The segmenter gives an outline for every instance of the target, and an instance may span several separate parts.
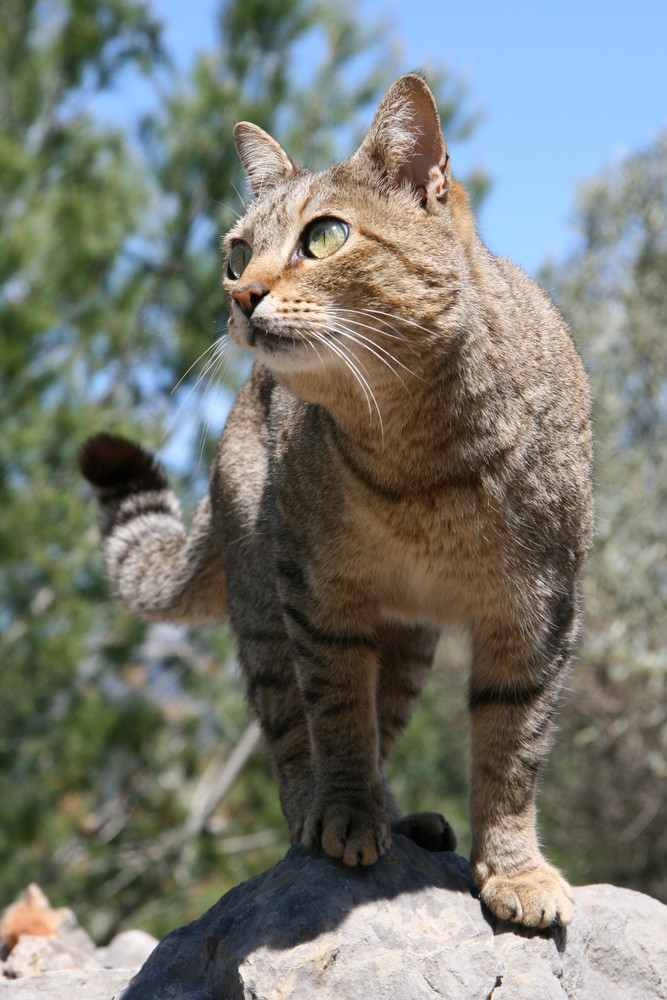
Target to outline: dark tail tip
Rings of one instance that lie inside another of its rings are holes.
[[[122,437],[105,433],[101,433],[87,439],[80,449],[78,455],[78,466],[83,476],[97,489],[116,488],[125,489],[129,492],[153,490],[160,490],[168,488],[168,480],[164,469],[151,453]]]

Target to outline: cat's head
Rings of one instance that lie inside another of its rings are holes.
[[[356,381],[363,392],[373,391],[381,381],[403,379],[415,369],[415,354],[425,351],[442,330],[442,316],[456,305],[465,257],[464,246],[473,229],[464,190],[451,178],[449,159],[435,101],[423,78],[408,74],[393,83],[379,106],[365,141],[350,159],[316,175],[299,168],[275,140],[257,126],[243,122],[234,129],[237,147],[256,199],[225,239],[226,260],[223,286],[232,306],[228,330],[239,345],[254,350],[260,361],[283,376],[296,373],[340,374]]]

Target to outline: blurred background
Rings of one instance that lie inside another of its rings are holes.
[[[316,169],[355,149],[387,84],[401,72],[423,67],[438,98],[454,171],[472,191],[482,233],[492,250],[515,259],[543,282],[567,317],[593,382],[597,447],[597,539],[584,584],[585,629],[559,717],[557,738],[540,788],[541,830],[548,853],[575,883],[609,881],[667,899],[667,477],[665,471],[667,412],[667,61],[667,6],[637,0],[630,18],[621,3],[486,3],[436,11],[424,0],[398,4],[268,0],[0,0],[0,909],[31,881],[39,882],[54,905],[70,905],[100,944],[125,926],[142,927],[158,936],[197,916],[231,886],[277,861],[289,846],[273,779],[244,700],[232,641],[225,628],[189,630],[138,624],[115,603],[104,578],[91,493],[76,473],[76,451],[87,434],[102,429],[131,436],[160,453],[190,514],[206,487],[211,452],[249,361],[232,354],[218,370],[209,351],[226,329],[218,239],[241,209],[245,183],[231,138],[234,121],[247,118],[275,134],[297,161]],[[463,854],[469,850],[467,810],[468,731],[464,708],[468,653],[464,635],[443,637],[437,668],[391,765],[395,790],[406,809],[441,808],[457,829]]]

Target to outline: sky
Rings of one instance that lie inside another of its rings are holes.
[[[363,0],[357,7],[361,21],[387,23],[401,42],[400,72],[445,65],[468,85],[469,110],[480,110],[484,117],[472,138],[459,146],[449,143],[453,172],[462,175],[479,165],[492,177],[493,187],[479,211],[480,232],[492,251],[511,258],[534,274],[546,260],[562,260],[576,245],[572,224],[576,184],[649,144],[656,132],[667,125],[667,0],[559,0],[488,0],[455,4],[431,0]],[[178,67],[185,72],[194,53],[214,45],[217,0],[150,0],[151,9],[164,23],[165,41]],[[142,90],[135,84],[124,98],[141,104]]]

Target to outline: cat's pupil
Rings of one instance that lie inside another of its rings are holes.
[[[310,224],[304,235],[304,249],[307,255],[319,259],[327,257],[337,251],[346,241],[349,233],[348,226],[340,220],[332,218],[321,218]]]
[[[235,279],[240,278],[247,266],[252,255],[252,249],[244,240],[238,240],[233,243],[230,252],[228,262],[228,274],[230,278]]]

